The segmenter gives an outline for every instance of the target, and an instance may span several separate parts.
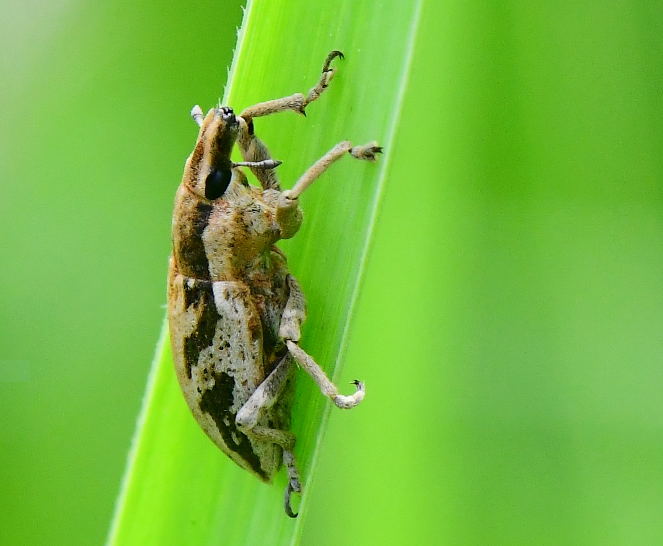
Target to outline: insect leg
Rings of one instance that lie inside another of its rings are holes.
[[[362,146],[357,146],[353,147],[350,141],[343,141],[338,144],[317,161],[301,176],[292,189],[284,192],[291,199],[296,199],[318,178],[336,161],[342,157],[345,152],[349,152],[354,158],[362,160],[373,161],[377,161],[377,154],[382,152],[382,148],[375,141]]]
[[[303,114],[307,105],[318,99],[328,86],[335,73],[336,69],[330,66],[332,60],[337,57],[343,58],[343,54],[339,51],[335,50],[330,52],[325,60],[320,78],[316,85],[310,89],[306,97],[301,93],[297,93],[290,96],[259,103],[245,109],[240,115],[247,123],[251,122],[253,118],[260,117],[284,111],[291,110]]]
[[[287,239],[295,235],[301,225],[302,215],[298,207],[298,197],[334,163],[338,160],[347,152],[357,159],[371,161],[377,161],[377,154],[382,152],[382,148],[375,142],[353,147],[351,141],[343,141],[338,144],[312,165],[298,180],[292,189],[283,191],[279,197],[276,210],[276,221],[279,226],[281,238]]]
[[[292,368],[292,359],[287,354],[270,374],[256,389],[243,406],[239,410],[235,419],[238,427],[247,434],[276,444],[287,450],[293,450],[295,443],[295,437],[292,433],[282,430],[269,428],[257,425],[259,415],[261,410],[270,408],[278,399],[285,385]]]
[[[240,133],[237,141],[243,158],[245,162],[261,162],[272,159],[267,147],[255,134],[253,122],[253,118],[265,116],[289,110],[304,114],[306,106],[310,103],[318,99],[328,86],[336,70],[330,67],[331,61],[336,57],[343,57],[342,53],[335,50],[328,55],[325,61],[320,79],[316,85],[309,91],[306,97],[300,92],[293,95],[256,104],[242,111],[238,119],[240,123]],[[252,171],[264,189],[280,189],[278,178],[275,172],[271,170],[251,168]]]
[[[301,493],[302,489],[301,483],[299,477],[299,473],[295,456],[293,451],[285,450],[283,452],[283,462],[286,468],[289,481],[285,491],[284,502],[285,513],[290,517],[293,518],[297,517],[297,514],[293,512],[290,504],[290,500],[292,492]]]
[[[300,328],[306,317],[305,298],[300,286],[292,275],[288,275],[287,280],[290,292],[286,306],[283,312],[279,335],[286,340],[289,351],[296,360],[315,381],[325,395],[330,396],[336,405],[344,409],[348,409],[357,405],[364,398],[364,385],[356,380],[357,392],[351,396],[343,396],[338,393],[338,389],[329,379],[317,363],[296,344],[300,338]]]
[[[294,276],[288,274],[287,281],[289,289],[289,297],[282,315],[279,332],[279,336],[284,339],[288,339],[297,342],[301,339],[301,325],[304,321],[306,317],[306,306],[305,297],[301,288]]]
[[[312,378],[316,383],[323,394],[331,398],[335,405],[342,409],[351,409],[360,403],[363,399],[365,395],[365,391],[364,384],[359,381],[354,381],[357,390],[352,396],[345,396],[340,394],[335,384],[331,382],[323,370],[313,359],[313,358],[300,348],[297,344],[290,340],[285,340],[290,353],[300,365]]]
[[[283,462],[286,468],[288,479],[284,501],[284,505],[287,515],[294,518],[298,515],[293,512],[290,505],[290,499],[292,492],[301,493],[302,489],[299,472],[294,454],[295,438],[294,434],[286,431],[256,425],[261,410],[269,408],[278,400],[292,369],[292,358],[290,354],[286,355],[272,372],[259,386],[237,413],[236,420],[238,427],[246,434],[257,438],[262,441],[272,442],[280,446],[283,450]]]
[[[302,109],[302,114],[304,109],[309,103],[318,99],[321,94],[325,91],[334,75],[336,70],[335,68],[330,68],[330,64],[333,59],[337,57],[343,59],[344,55],[339,50],[333,50],[328,55],[324,63],[320,80],[316,85],[316,86],[309,90]]]
[[[266,145],[255,134],[252,120],[247,122],[241,115],[238,119],[240,126],[240,132],[237,142],[242,156],[245,162],[250,163],[255,163],[268,161],[272,159],[270,152]],[[251,170],[260,183],[263,189],[273,189],[280,190],[280,184],[275,170],[271,169],[259,169],[251,166]]]

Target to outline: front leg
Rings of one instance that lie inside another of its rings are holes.
[[[331,61],[337,57],[343,58],[342,52],[334,50],[326,58],[320,79],[316,85],[309,91],[306,97],[301,93],[282,98],[259,103],[244,110],[239,116],[240,126],[240,132],[238,143],[242,156],[246,162],[260,162],[271,159],[271,155],[267,147],[255,134],[253,119],[259,117],[290,110],[305,115],[305,109],[307,105],[318,99],[328,86],[336,70],[330,67]],[[252,169],[252,171],[264,189],[280,189],[278,178],[275,172],[271,170],[257,169]]]
[[[256,104],[243,110],[240,115],[248,124],[256,117],[260,117],[284,111],[291,110],[305,115],[305,109],[307,105],[319,98],[322,93],[326,90],[335,73],[336,69],[329,66],[335,57],[343,58],[343,54],[339,50],[334,50],[328,54],[324,63],[321,75],[318,82],[314,87],[310,89],[306,97],[302,93],[297,93],[293,95]]]
[[[342,157],[346,152],[356,159],[370,161],[377,161],[377,154],[382,153],[382,148],[374,142],[359,146],[353,146],[350,141],[343,141],[338,144],[317,161],[301,176],[292,189],[283,191],[279,196],[276,209],[276,221],[279,227],[281,238],[286,239],[294,236],[300,228],[303,216],[298,204],[298,197],[334,163]]]

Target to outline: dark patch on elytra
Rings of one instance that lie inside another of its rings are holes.
[[[211,282],[199,281],[195,280],[192,287],[187,287],[187,282],[184,283],[185,289],[185,301],[196,302],[200,310],[199,319],[194,333],[184,339],[184,357],[185,371],[188,378],[191,379],[191,369],[198,364],[200,352],[211,345],[220,316],[216,308]]]
[[[213,300],[212,284],[210,281],[191,279],[185,279],[183,283],[184,303],[184,307],[188,308],[192,305],[198,306],[202,300],[204,295],[212,293],[212,298]]]
[[[203,233],[208,224],[210,216],[213,210],[213,206],[209,204],[198,202],[195,207],[195,211],[191,219],[192,229],[185,240],[181,251],[181,257],[186,263],[186,268],[182,267],[186,272],[190,271],[192,276],[199,279],[210,280],[208,259],[205,250],[202,238]]]
[[[210,415],[216,424],[227,447],[241,457],[259,475],[267,481],[268,477],[260,465],[260,458],[253,452],[253,447],[248,437],[237,428],[232,407],[234,403],[234,395],[235,379],[224,371],[215,375],[215,381],[214,386],[203,393],[199,406],[201,411]]]

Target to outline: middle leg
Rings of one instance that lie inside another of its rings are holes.
[[[356,391],[353,395],[347,396],[340,394],[338,388],[327,376],[320,366],[315,362],[313,358],[304,351],[293,341],[287,340],[286,343],[290,353],[300,365],[316,383],[323,394],[327,396],[333,401],[335,405],[341,409],[350,409],[355,407],[364,399],[365,393],[365,388],[363,382],[356,380],[352,382],[356,387]]]
[[[298,282],[291,274],[287,280],[290,294],[283,315],[279,335],[285,339],[289,352],[300,365],[314,380],[324,395],[329,396],[340,409],[349,409],[359,404],[364,397],[365,391],[363,383],[356,381],[354,383],[357,389],[353,395],[349,396],[341,395],[337,387],[327,376],[320,366],[315,362],[311,356],[301,349],[297,343],[300,338],[300,328],[306,316],[305,299]]]

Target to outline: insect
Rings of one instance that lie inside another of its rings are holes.
[[[205,117],[198,105],[190,113],[200,127],[194,150],[186,162],[183,179],[176,193],[172,227],[173,250],[169,261],[168,308],[171,344],[176,372],[183,394],[194,416],[209,438],[237,464],[269,484],[282,462],[289,476],[283,505],[288,516],[296,517],[291,508],[291,493],[303,491],[294,452],[295,436],[290,430],[292,400],[295,383],[295,362],[300,365],[339,408],[350,409],[362,401],[365,391],[363,383],[355,380],[356,393],[344,397],[316,362],[299,346],[300,328],[306,316],[305,297],[297,280],[288,270],[286,256],[274,243],[295,236],[304,218],[297,199],[334,162],[347,153],[360,160],[375,161],[382,149],[374,142],[358,147],[347,141],[340,142],[313,165],[299,179],[291,190],[282,191],[274,169],[281,163],[271,157],[267,146],[254,134],[254,118],[290,110],[303,114],[306,107],[324,92],[336,71],[329,64],[343,53],[333,50],[326,58],[319,81],[304,98],[302,93],[253,105],[237,115],[227,106],[210,109]],[[242,168],[250,168],[262,187],[250,185]],[[244,161],[233,162],[230,155],[237,143]]]

